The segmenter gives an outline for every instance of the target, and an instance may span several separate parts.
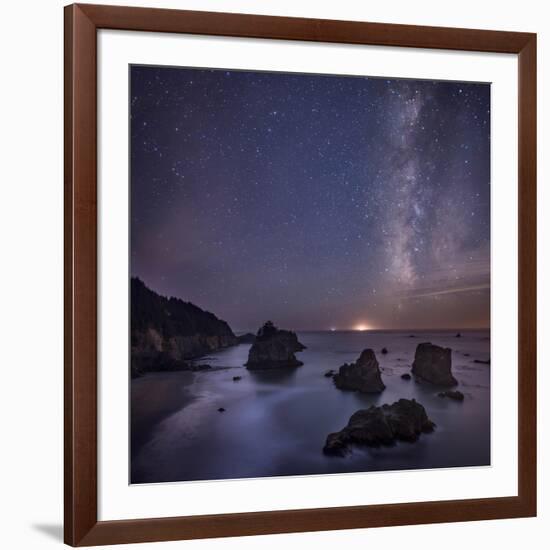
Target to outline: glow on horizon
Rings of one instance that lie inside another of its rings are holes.
[[[375,330],[374,327],[369,324],[365,323],[359,323],[349,328],[339,328],[332,326],[329,329],[330,332],[348,331],[349,330],[362,332],[365,331]]]

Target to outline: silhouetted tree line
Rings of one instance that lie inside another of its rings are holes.
[[[203,310],[193,304],[174,297],[168,298],[161,296],[148,288],[138,277],[132,277],[131,282],[131,332],[133,336],[136,331],[142,331],[153,328],[166,338],[174,336],[189,336],[199,333],[205,335],[229,335],[235,337],[229,325],[224,321],[219,319],[213,314]]]

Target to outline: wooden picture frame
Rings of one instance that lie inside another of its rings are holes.
[[[281,533],[534,516],[536,512],[536,34],[525,33],[263,16],[110,6],[73,4],[65,8],[65,158],[64,162],[65,230],[64,260],[65,294],[65,387],[64,392],[65,478],[65,543],[76,546]],[[98,521],[97,468],[97,244],[97,76],[96,37],[98,29],[111,29],[323,42],[518,54],[519,88],[518,152],[519,156],[519,257],[518,450],[518,495],[511,497],[392,504],[113,521]]]

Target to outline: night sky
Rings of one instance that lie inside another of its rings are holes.
[[[130,70],[131,162],[131,271],[157,292],[190,301],[226,320],[235,331],[256,329],[268,318],[284,328],[310,330],[458,328],[489,327],[490,317],[490,85],[484,84],[220,70],[132,66]]]

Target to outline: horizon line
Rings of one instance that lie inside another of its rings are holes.
[[[316,329],[310,328],[306,329],[300,328],[277,327],[285,330],[289,330],[297,332],[355,332],[362,333],[387,331],[400,332],[435,332],[439,331],[444,332],[474,331],[481,330],[491,330],[490,325],[485,327],[447,327],[409,328],[375,328],[360,330],[351,328],[347,329]],[[236,329],[232,332],[239,333],[251,333],[255,334],[258,331],[247,329]]]

